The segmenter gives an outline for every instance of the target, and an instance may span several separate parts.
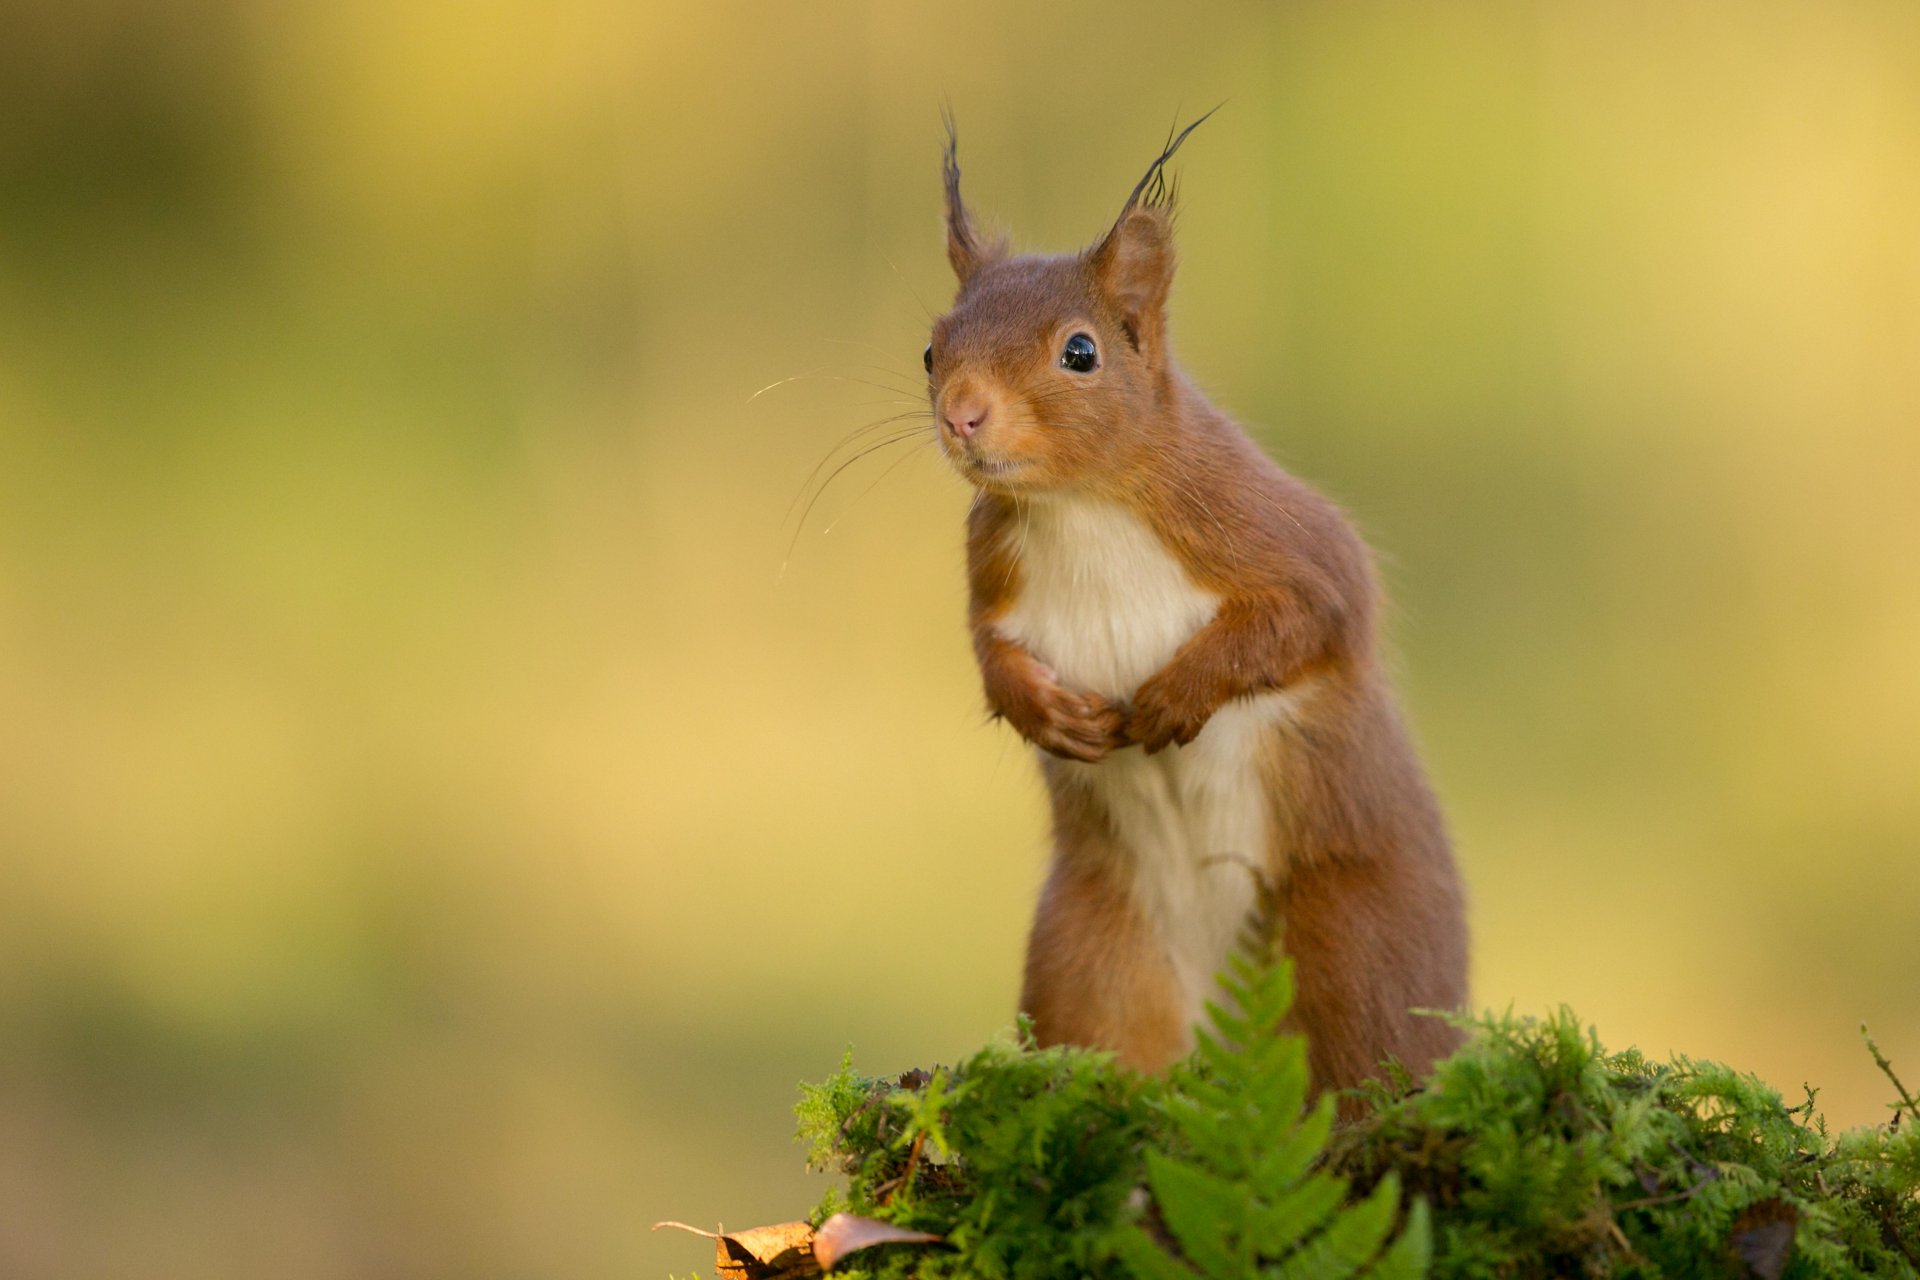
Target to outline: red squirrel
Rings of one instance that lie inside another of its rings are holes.
[[[1166,309],[1174,267],[1172,199],[1163,168],[1198,121],[1169,141],[1098,243],[1078,254],[1021,257],[978,233],[963,201],[952,125],[944,154],[947,254],[959,286],[952,308],[934,322],[925,360],[938,447],[976,490],[967,529],[970,625],[989,711],[1035,746],[1052,805],[1053,855],[1031,932],[1021,1002],[1039,1041],[1102,1047],[1146,1071],[1185,1057],[1218,975],[1250,929],[1274,928],[1295,966],[1294,1026],[1306,1034],[1315,1089],[1346,1089],[1377,1073],[1388,1056],[1419,1074],[1460,1040],[1450,1023],[1410,1009],[1459,1010],[1467,997],[1464,899],[1440,811],[1397,710],[1378,657],[1379,590],[1366,546],[1337,506],[1272,461],[1180,371],[1169,352]]]

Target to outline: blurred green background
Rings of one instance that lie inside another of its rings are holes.
[[[1076,248],[1101,231],[1175,119],[1229,101],[1182,153],[1184,255],[1173,324],[1180,357],[1279,457],[1345,502],[1384,557],[1401,679],[1473,885],[1477,1000],[1531,1011],[1568,1001],[1611,1043],[1730,1059],[1792,1092],[1812,1080],[1836,1123],[1875,1121],[1890,1093],[1857,1040],[1861,1019],[1920,1078],[1920,7],[1888,3],[1099,5],[428,3],[68,0],[0,6],[0,1273],[34,1277],[618,1277],[706,1268],[700,1242],[648,1235],[656,1217],[743,1226],[797,1216],[823,1189],[786,1140],[795,1081],[825,1075],[847,1043],[873,1071],[952,1058],[1007,1022],[1045,831],[1038,782],[1009,732],[984,725],[961,617],[961,486],[926,448],[864,459],[828,488],[789,550],[788,504],[841,436],[915,398],[928,315],[951,296],[938,230],[938,104],[952,100],[974,207],[1034,248]]]

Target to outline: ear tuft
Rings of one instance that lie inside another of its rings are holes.
[[[996,243],[984,243],[978,238],[960,192],[960,170],[957,160],[957,136],[951,111],[943,108],[942,115],[947,135],[947,142],[943,156],[943,181],[945,201],[948,259],[956,276],[963,287],[980,266],[1004,253],[1004,247]]]
[[[1176,133],[1170,131],[1169,140],[1130,194],[1116,223],[1115,230],[1137,206],[1158,208],[1171,212],[1176,199],[1178,187],[1177,180],[1169,182],[1165,174],[1165,167],[1189,135],[1221,108],[1217,105]]]
[[[1188,136],[1219,108],[1214,108],[1168,138],[1168,142],[1133,189],[1112,229],[1084,256],[1097,285],[1115,304],[1134,347],[1158,352],[1164,330],[1164,307],[1174,271],[1173,214],[1179,183],[1166,177],[1165,166]]]

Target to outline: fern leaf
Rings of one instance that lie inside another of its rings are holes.
[[[1332,1128],[1336,1108],[1332,1097],[1323,1097],[1320,1102],[1291,1132],[1259,1156],[1252,1170],[1253,1180],[1260,1186],[1279,1188],[1289,1187],[1301,1177],[1324,1148]]]
[[[1323,1176],[1310,1179],[1259,1208],[1251,1216],[1250,1229],[1257,1252],[1264,1257],[1284,1257],[1294,1250],[1338,1211],[1345,1198],[1346,1184],[1338,1179]]]
[[[1431,1228],[1427,1203],[1423,1200],[1414,1200],[1406,1224],[1400,1235],[1366,1273],[1368,1280],[1419,1280],[1427,1274],[1431,1259]]]
[[[1254,1017],[1235,1014],[1217,1002],[1209,1000],[1204,1003],[1208,1029],[1197,1032],[1197,1038],[1213,1040],[1231,1049],[1238,1049],[1256,1038],[1258,1024]],[[1229,987],[1229,993],[1237,997],[1239,993]],[[1244,1008],[1236,997],[1235,1006]]]
[[[1348,1280],[1373,1260],[1392,1225],[1398,1202],[1398,1185],[1391,1179],[1384,1179],[1365,1200],[1335,1217],[1325,1231],[1271,1273],[1273,1280]]]
[[[1239,1274],[1240,1268],[1232,1241],[1242,1234],[1249,1207],[1247,1188],[1187,1163],[1150,1150],[1146,1155],[1149,1183],[1168,1229],[1184,1253],[1208,1276],[1220,1280]]]
[[[1198,1274],[1187,1264],[1173,1257],[1138,1226],[1128,1226],[1120,1231],[1113,1239],[1114,1253],[1137,1280],[1199,1280]]]

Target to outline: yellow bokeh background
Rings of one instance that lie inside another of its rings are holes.
[[[938,230],[938,108],[953,103],[973,206],[1031,248],[1072,249],[1099,233],[1175,119],[1227,102],[1181,154],[1183,255],[1172,328],[1179,357],[1280,459],[1345,502],[1384,559],[1397,671],[1472,884],[1476,1000],[1529,1012],[1568,1002],[1612,1044],[1727,1059],[1795,1095],[1811,1081],[1835,1124],[1877,1121],[1891,1095],[1857,1038],[1861,1020],[1920,1078],[1920,8],[1886,3],[1096,5],[425,3],[73,0],[0,9],[0,1274],[10,1277],[619,1277],[705,1269],[698,1242],[649,1234],[657,1217],[742,1226],[799,1215],[824,1189],[787,1138],[795,1082],[827,1073],[848,1043],[871,1071],[952,1059],[1007,1022],[1045,835],[1038,784],[1020,746],[982,718],[961,617],[961,483],[913,444],[855,462],[796,525],[788,504],[848,431],[914,405],[928,316],[950,297]]]

